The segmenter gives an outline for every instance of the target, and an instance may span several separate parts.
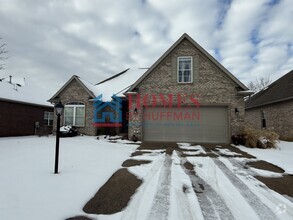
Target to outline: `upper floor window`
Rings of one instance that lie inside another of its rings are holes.
[[[177,79],[179,83],[192,83],[193,79],[192,62],[192,57],[190,56],[186,56],[184,57],[178,57],[178,65],[177,63],[178,70],[177,75]]]
[[[66,125],[70,125],[80,127],[84,126],[85,120],[85,106],[83,103],[77,102],[70,102],[65,105],[64,114],[64,124]]]
[[[51,112],[45,111],[44,114],[44,125],[51,126],[53,125],[53,112]]]

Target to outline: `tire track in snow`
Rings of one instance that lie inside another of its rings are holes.
[[[186,169],[183,165],[187,160],[186,159],[182,159],[181,167],[189,177],[192,183],[193,189],[196,194],[197,195],[200,206],[205,219],[207,220],[222,219],[229,220],[233,220],[234,218],[232,214],[222,198],[220,196],[214,189],[201,178],[198,176],[194,175],[194,173]]]
[[[212,158],[214,162],[233,184],[238,190],[241,195],[245,198],[248,203],[252,208],[256,212],[260,219],[267,220],[273,220],[277,219],[277,217],[272,210],[271,210],[254,194],[242,180],[241,180],[228,168],[226,166],[223,162],[216,158]]]
[[[165,158],[163,167],[161,171],[159,180],[158,187],[152,206],[152,207],[147,219],[150,220],[155,220],[159,219],[161,220],[168,219],[168,216],[170,204],[170,193],[171,173],[171,167],[172,161],[170,155],[166,155],[166,158]]]

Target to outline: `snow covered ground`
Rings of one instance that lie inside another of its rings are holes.
[[[275,149],[267,149],[249,148],[242,146],[237,146],[240,150],[244,151],[256,157],[261,160],[264,160],[271,163],[276,165],[283,169],[286,173],[291,174],[293,174],[293,142],[290,142],[280,141],[277,148]]]
[[[0,220],[16,220],[20,219],[27,220],[60,220],[77,215],[82,214],[82,208],[87,202],[116,170],[120,168],[123,161],[128,158],[137,146],[117,143],[113,144],[103,140],[96,140],[95,137],[84,137],[64,138],[60,139],[60,163],[59,167],[60,174],[53,174],[54,168],[55,144],[55,137],[42,137],[28,136],[30,137],[0,138],[0,145]]]
[[[293,220],[293,203],[287,198],[271,190],[252,176],[253,168],[244,169],[239,162],[241,158],[220,156],[234,154],[227,149],[220,149],[214,152],[219,154],[219,158],[212,158],[205,155],[203,147],[186,144],[179,144],[178,151],[174,150],[172,155],[168,155],[165,150],[140,150],[144,154],[132,157],[133,160],[147,160],[153,162],[127,168],[126,169],[144,182],[137,190],[124,210],[118,213],[110,215],[90,215],[83,212],[82,208],[86,203],[121,165],[138,146],[125,141],[117,140],[114,144],[103,139],[97,140],[93,137],[86,137],[62,138],[60,144],[60,174],[54,176],[53,172],[54,164],[55,137],[32,137],[0,138],[0,171],[1,175],[0,188],[0,219],[22,219],[27,220],[42,219],[59,220],[79,215],[87,216],[92,219],[107,220],[135,220],[168,219],[173,220],[208,219],[272,219]],[[278,162],[283,154],[284,160],[282,168],[288,172],[291,170],[290,156],[293,151],[292,143],[280,142],[280,150],[261,150],[260,156],[266,157],[268,162]],[[257,156],[258,149],[248,149],[249,153]],[[200,156],[192,154],[198,151],[203,152]],[[264,175],[272,175],[267,173],[264,170]],[[185,157],[180,154],[184,152]]]

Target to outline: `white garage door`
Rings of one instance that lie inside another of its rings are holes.
[[[186,108],[167,108],[161,107],[145,108],[143,114],[143,141],[156,141],[187,142],[210,143],[228,143],[228,118],[227,107],[219,106],[203,106],[199,108],[194,107]]]

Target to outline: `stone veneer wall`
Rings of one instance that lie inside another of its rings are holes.
[[[78,129],[81,134],[90,135],[96,135],[96,129],[93,124],[94,122],[94,107],[93,102],[89,101],[90,96],[80,84],[75,80],[73,80],[61,93],[59,96],[61,100],[64,105],[67,103],[72,102],[81,102],[85,104],[85,123],[84,127],[78,127]],[[56,126],[57,116],[55,116],[54,119],[54,131],[56,131]],[[61,117],[61,126],[63,125],[63,121],[64,117],[62,115]]]
[[[243,97],[237,95],[236,83],[234,82],[214,64],[191,44],[188,40],[185,40],[175,48],[149,75],[138,87],[139,93],[141,97],[148,94],[164,94],[167,98],[167,94],[196,94],[197,98],[201,105],[227,105],[229,110],[230,134],[238,134],[244,124],[244,102]],[[177,83],[177,56],[193,56],[193,83],[181,84]],[[142,121],[142,114],[143,108],[137,108],[138,112],[130,117],[129,122],[129,137],[131,140],[133,133],[141,139],[142,135],[142,129],[141,125]],[[136,106],[135,95],[132,95],[132,104],[129,111],[133,113]],[[235,116],[235,108],[239,108],[239,116]],[[176,105],[177,101],[175,98],[172,102]],[[162,105],[159,99],[157,105]],[[190,100],[188,104],[193,105]]]
[[[282,139],[292,139],[293,137],[293,100],[290,101],[268,105],[251,109],[247,109],[245,115],[245,120],[247,125],[259,129],[261,129],[261,111],[262,109],[265,113],[265,117],[266,121],[267,129],[270,130],[274,131],[279,134]]]

